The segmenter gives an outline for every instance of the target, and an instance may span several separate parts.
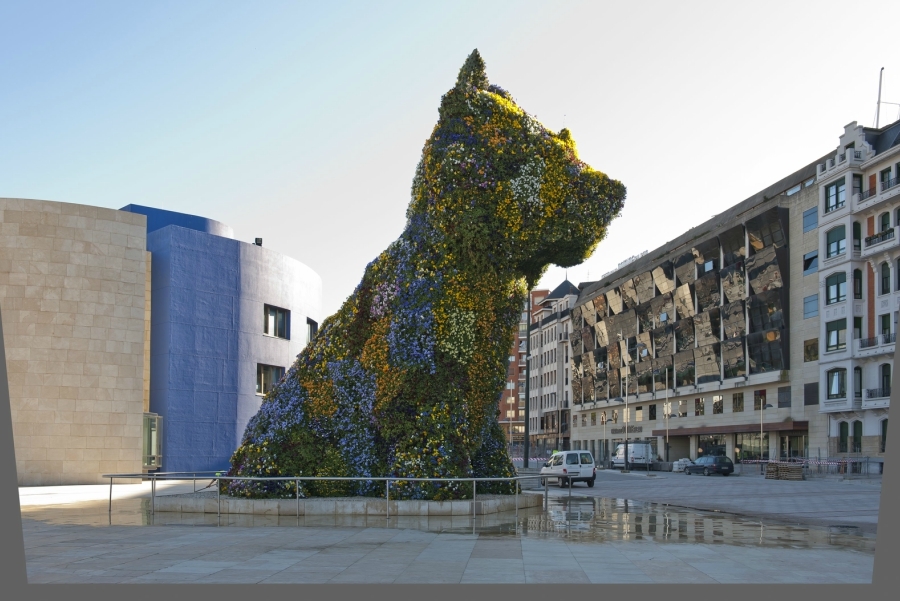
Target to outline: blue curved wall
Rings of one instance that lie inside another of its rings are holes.
[[[227,238],[234,238],[233,230],[229,225],[210,219],[198,216],[137,205],[129,204],[119,210],[141,214],[147,216],[147,233],[149,234],[157,230],[170,225],[174,225]]]
[[[176,224],[164,223],[170,212],[138,207],[159,226],[148,234],[147,247],[151,254],[151,363],[150,410],[163,416],[162,471],[201,471],[226,469],[249,419],[257,412],[262,398],[256,394],[257,363],[280,366],[287,370],[307,342],[307,317],[321,323],[321,278],[306,265],[269,249]],[[263,333],[264,303],[290,310],[289,339],[274,338]]]

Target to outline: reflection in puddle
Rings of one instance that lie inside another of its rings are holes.
[[[476,516],[450,516],[432,517],[398,516],[387,519],[382,516],[270,516],[243,514],[224,514],[219,518],[214,514],[159,512],[151,515],[147,498],[114,501],[111,516],[106,502],[87,502],[67,505],[21,508],[22,517],[52,524],[139,526],[175,526],[302,527],[394,528],[466,534],[504,535],[546,538],[555,537],[586,542],[650,541],[658,543],[690,543],[792,548],[820,548],[837,547],[871,553],[875,551],[875,536],[859,532],[853,525],[811,526],[762,522],[757,518],[691,510],[653,503],[594,497],[549,498],[548,512],[539,507],[510,512]]]

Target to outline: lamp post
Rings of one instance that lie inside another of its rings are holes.
[[[604,447],[603,458],[603,462],[604,468],[606,467],[608,444],[606,437],[606,424],[607,420],[605,410],[601,414],[601,424],[603,427],[603,443]]]
[[[760,415],[760,459],[761,473],[764,473],[763,462],[763,413],[764,409],[774,407],[770,404],[767,404],[761,400]]]
[[[670,411],[670,407],[668,397],[668,368],[666,368],[666,384],[665,407],[666,429],[665,452],[665,459],[668,464],[669,461],[669,441],[668,426],[668,422]]]

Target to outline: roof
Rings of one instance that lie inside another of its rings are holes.
[[[579,288],[566,279],[543,299],[541,302],[548,300],[559,299],[564,297],[567,295],[573,295],[577,296],[580,292]]]

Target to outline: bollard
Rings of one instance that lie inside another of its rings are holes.
[[[156,479],[154,474],[151,478],[151,514],[155,513],[155,499]]]
[[[517,519],[518,513],[518,497],[519,481],[515,479],[514,483],[515,487],[515,515]]]
[[[220,519],[221,512],[220,495],[220,478],[216,478],[217,498],[217,519]]]
[[[295,480],[296,503],[296,514],[299,525],[300,509],[299,484],[299,479]]]
[[[473,501],[472,505],[473,509],[473,520],[475,519],[476,513],[476,481],[477,480],[473,479]]]
[[[386,480],[386,518],[389,519],[389,480],[390,479]]]
[[[548,478],[543,478],[544,488],[544,511],[548,511],[548,488],[547,484],[548,482]]]
[[[111,514],[112,491],[113,482],[113,479],[114,478],[110,477],[110,483],[109,504],[109,513]]]

